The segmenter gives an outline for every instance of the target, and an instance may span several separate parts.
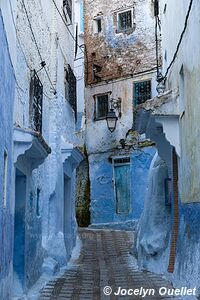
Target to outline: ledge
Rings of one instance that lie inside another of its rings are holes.
[[[151,111],[152,115],[160,115],[158,116],[165,115],[179,115],[179,94],[178,90],[168,90],[162,94],[155,97],[137,106],[135,111],[137,112],[143,109],[146,111]]]
[[[78,147],[67,141],[66,142],[62,136],[61,148],[62,158],[63,165],[65,162],[66,164],[66,160],[70,160],[68,161],[72,164],[73,168],[76,168],[85,157],[83,153],[78,149]]]
[[[13,136],[14,142],[14,163],[17,163],[17,161],[20,156],[23,160],[23,158],[27,158],[30,163],[31,168],[32,170],[36,168],[41,164],[42,164],[47,156],[51,153],[51,149],[45,141],[41,134],[28,129],[24,129],[16,127],[14,127],[14,132]]]
[[[171,145],[175,147],[177,153],[180,157],[180,151],[179,128],[179,115],[180,117],[179,108],[179,95],[178,90],[170,90],[152,99],[148,100],[144,103],[137,106],[134,112],[134,130],[141,134],[146,133],[148,137],[157,142],[164,134],[166,139]]]

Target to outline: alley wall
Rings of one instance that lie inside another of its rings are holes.
[[[172,180],[178,175],[178,190],[179,190],[178,200],[172,194],[172,199],[171,208],[166,207],[162,201],[162,210],[165,210],[165,227],[162,220],[158,220],[156,214],[151,214],[150,218],[156,220],[155,233],[158,226],[163,226],[159,233],[165,234],[165,243],[155,243],[156,236],[152,237],[151,242],[149,236],[149,245],[144,240],[139,231],[145,229],[145,217],[141,222],[139,229],[138,247],[139,251],[143,252],[139,259],[140,265],[154,272],[164,273],[177,287],[186,286],[190,288],[197,288],[197,295],[199,295],[199,260],[200,238],[199,231],[200,221],[199,176],[200,172],[199,155],[199,116],[200,112],[199,101],[199,96],[200,92],[199,83],[200,65],[199,44],[200,44],[198,32],[200,5],[198,1],[160,1],[160,12],[162,28],[163,74],[167,74],[165,91],[171,90],[177,93],[176,99],[172,96],[169,97],[170,101],[160,109],[162,115],[158,119],[158,123],[163,124],[163,131],[170,144],[167,149],[171,152],[171,159],[167,161],[168,170],[172,169],[173,163],[171,146],[175,147],[178,163],[178,174],[172,174]],[[157,205],[152,203],[151,208],[146,201],[146,206],[151,213],[150,209],[158,208],[161,202]],[[165,121],[170,122],[171,132],[165,131],[167,127]],[[156,256],[148,252],[151,248],[156,250]],[[178,42],[180,46],[174,60],[173,57],[177,50]],[[177,232],[177,239],[173,245],[174,236]],[[169,212],[171,216],[171,228],[169,225]],[[162,149],[158,147],[162,158],[163,153]],[[174,223],[179,227],[174,231]],[[166,70],[172,62],[169,72]],[[166,236],[169,236],[170,242],[167,241]],[[154,108],[154,114],[156,114],[156,108]],[[147,195],[147,197],[151,195],[150,191]],[[183,38],[180,43],[181,34]],[[159,188],[155,184],[154,188]],[[147,212],[146,218],[149,217]]]
[[[74,1],[71,8],[71,25],[66,26],[70,18],[66,10],[64,22],[59,14],[60,10],[64,14],[63,1],[56,1],[57,6],[51,1],[19,1],[2,2],[0,13],[1,56],[0,67],[0,99],[1,103],[0,118],[1,133],[0,154],[0,174],[4,181],[0,186],[1,199],[5,193],[7,202],[3,200],[0,207],[0,237],[2,241],[0,269],[0,298],[7,300],[14,296],[18,297],[26,293],[34,285],[44,271],[49,276],[54,275],[59,269],[67,264],[76,241],[75,195],[76,175],[76,168],[83,157],[82,153],[77,148],[79,142],[75,134],[76,110],[76,78],[73,71],[74,67]],[[5,186],[5,177],[8,185],[6,192],[2,190]]]
[[[2,14],[2,8],[0,4],[0,39],[1,43],[0,52],[0,75],[0,128],[1,137],[0,150],[0,176],[1,180],[0,189],[0,247],[0,295],[1,299],[9,299],[11,295],[10,286],[12,283],[12,258],[13,244],[12,240],[14,219],[13,212],[12,190],[9,188],[12,183],[12,175],[13,167],[12,162],[13,154],[12,156],[13,148],[12,142],[13,134],[13,109],[15,93],[15,81],[14,70],[9,49],[12,45],[8,42],[15,42],[14,39],[8,41],[5,25],[6,21]],[[7,17],[11,18],[10,13]]]

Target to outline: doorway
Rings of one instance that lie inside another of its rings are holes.
[[[114,174],[114,187],[115,191],[116,207],[116,213],[119,214],[125,215],[129,214],[131,206],[130,203],[130,157],[124,157],[120,158],[114,158],[113,160]]]
[[[15,184],[15,205],[14,228],[14,255],[13,259],[14,281],[14,293],[20,292],[24,290],[25,284],[25,218],[26,196],[26,184],[27,180],[26,177],[20,170],[16,169]]]

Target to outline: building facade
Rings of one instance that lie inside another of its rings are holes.
[[[144,102],[156,94],[156,61],[154,7],[152,1],[91,1],[85,0],[85,48],[86,52],[85,69],[85,78],[86,86],[85,90],[86,120],[86,145],[89,164],[90,188],[90,201],[91,223],[121,222],[132,219],[138,219],[143,209],[145,190],[149,166],[153,155],[153,149],[144,143],[140,143],[139,151],[135,143],[139,137],[135,137],[135,132],[131,130],[133,126],[133,109],[135,105]],[[106,118],[110,109],[114,111],[118,119],[115,130],[111,133],[108,129]]]
[[[183,2],[159,1],[162,30],[163,72],[165,89],[161,95],[144,104],[143,110],[139,112],[140,117],[137,125],[141,132],[145,132],[156,142],[160,158],[159,167],[160,177],[167,183],[165,190],[163,185],[159,187],[155,184],[152,188],[159,191],[154,201],[146,205],[146,218],[151,218],[151,233],[146,240],[144,236],[145,218],[141,221],[137,245],[139,253],[139,259],[141,266],[153,271],[166,274],[176,286],[184,286],[196,288],[199,295],[199,238],[199,168],[198,151],[199,145],[198,141],[199,87],[198,81],[199,75],[199,36],[194,33],[197,32],[200,6],[198,1],[187,1]],[[166,204],[165,198],[159,197],[159,193],[167,194],[168,200]],[[151,178],[155,176],[155,166],[152,165]],[[155,215],[162,211],[160,219]],[[153,208],[154,214],[149,215]],[[156,232],[160,239],[156,238]]]

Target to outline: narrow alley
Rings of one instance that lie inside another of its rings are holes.
[[[145,299],[156,300],[163,299],[200,300],[200,128],[199,124],[200,108],[200,0],[4,0],[0,0],[0,300],[84,300]]]
[[[159,288],[163,287],[171,289],[170,284],[159,276],[149,272],[138,270],[136,259],[130,254],[132,243],[133,243],[134,233],[130,231],[80,229],[79,233],[83,244],[80,257],[76,264],[64,273],[62,277],[54,281],[50,281],[47,285],[41,292],[40,300],[61,299],[81,300],[120,299],[144,299],[144,295],[142,292],[140,296],[130,296],[122,294],[122,297],[114,295],[114,293],[118,293],[118,288],[135,290],[143,288],[143,290],[155,290],[155,295],[151,296],[146,295],[145,299],[172,299],[172,298],[159,296]]]

